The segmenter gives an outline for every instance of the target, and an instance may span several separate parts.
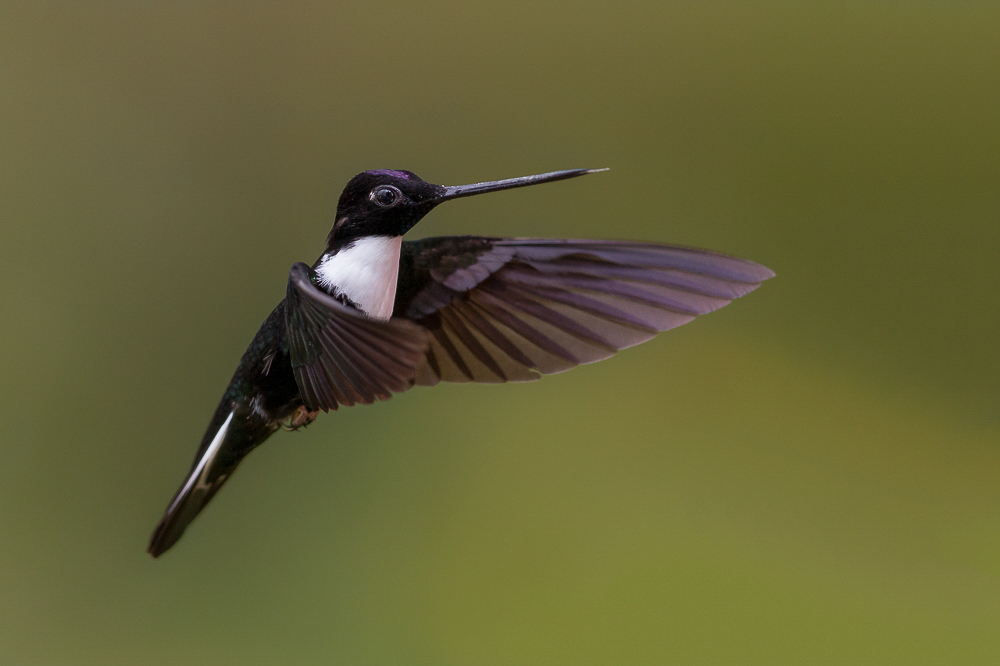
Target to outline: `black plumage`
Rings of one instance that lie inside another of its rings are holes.
[[[173,499],[150,541],[149,552],[155,557],[169,549],[250,451],[281,427],[294,429],[311,423],[321,411],[384,400],[415,385],[433,385],[441,381],[491,383],[530,380],[604,358],[725,305],[751,291],[774,273],[753,262],[699,249],[626,241],[519,239],[470,236],[433,238],[394,243],[437,204],[448,199],[584,175],[590,170],[574,170],[458,187],[432,185],[405,171],[376,170],[359,174],[345,187],[324,255],[312,267],[299,263],[291,268],[285,300],[270,314],[247,349],[209,425],[187,479]],[[397,248],[388,265],[398,266],[398,278],[385,284],[395,292],[390,318],[369,311],[367,303],[317,275],[331,261],[366,275],[368,253],[346,254],[370,238],[380,239],[371,256],[385,262],[384,252]]]

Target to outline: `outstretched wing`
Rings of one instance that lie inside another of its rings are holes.
[[[314,285],[315,274],[306,264],[298,263],[291,268],[286,296],[285,321],[291,363],[294,375],[305,405],[312,410],[336,410],[339,405],[351,406],[357,403],[368,404],[391,397],[391,393],[404,391],[413,386],[417,366],[425,357],[427,346],[426,335],[417,324],[401,319],[386,321],[370,319],[360,312],[342,304]]]
[[[471,236],[430,238],[403,244],[394,316],[417,322],[428,331],[429,347],[416,375],[417,383],[528,381],[609,357],[618,350],[644,342],[657,333],[688,322],[754,290],[774,272],[754,262],[698,249],[636,242],[488,238]]]

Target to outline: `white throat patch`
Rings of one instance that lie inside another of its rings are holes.
[[[321,284],[328,289],[334,287],[357,305],[369,317],[387,321],[392,313],[397,283],[402,237],[371,236],[358,239],[349,247],[342,249],[334,255],[325,256],[315,270]]]

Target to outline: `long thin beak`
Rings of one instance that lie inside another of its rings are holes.
[[[438,197],[438,202],[446,200],[470,196],[483,193],[515,188],[568,179],[584,175],[609,170],[606,168],[599,169],[576,169],[557,171],[522,177],[457,186],[444,186],[444,193]]]

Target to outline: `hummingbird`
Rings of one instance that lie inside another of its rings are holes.
[[[603,359],[722,306],[752,291],[775,273],[760,264],[710,251],[678,246],[626,241],[449,236],[403,241],[403,236],[438,204],[463,197],[579,177],[606,169],[574,169],[460,186],[436,186],[405,170],[375,169],[353,176],[341,194],[324,252],[311,266],[300,262],[291,266],[284,300],[269,314],[247,348],[205,432],[189,472],[152,535],[147,551],[155,558],[169,550],[250,452],[280,429],[296,430],[313,422],[320,412],[383,400],[417,385],[430,387],[440,382],[496,383],[526,381]]]

